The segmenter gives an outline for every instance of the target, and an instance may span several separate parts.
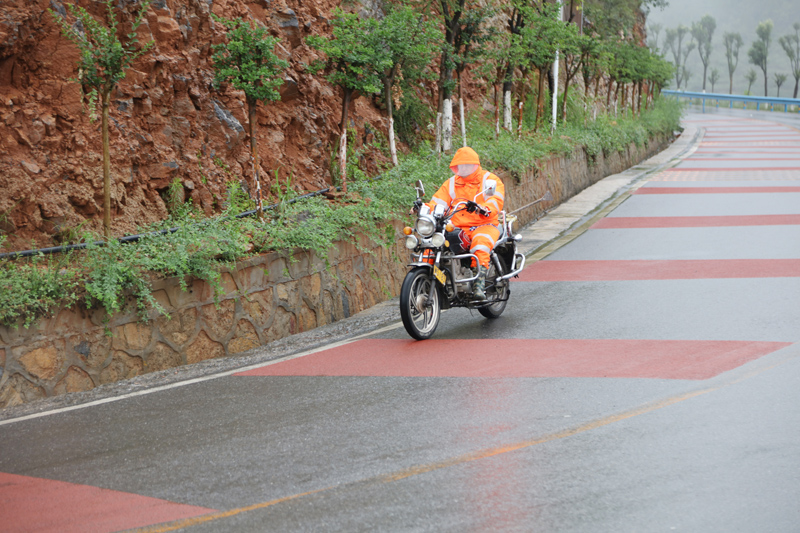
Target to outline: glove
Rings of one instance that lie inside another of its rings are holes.
[[[469,213],[474,213],[478,210],[482,208],[476,203],[472,201],[468,201],[466,204],[466,211]]]
[[[415,200],[412,208],[411,209],[411,213],[413,214],[418,213],[423,203],[421,199],[416,199],[418,200]]]
[[[478,206],[477,209],[480,215],[486,217],[490,216],[491,212],[488,208],[482,206]]]

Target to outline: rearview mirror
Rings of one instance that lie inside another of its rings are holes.
[[[417,180],[415,184],[415,188],[417,192],[417,197],[419,198],[423,198],[425,197],[425,193],[424,186],[421,180]]]
[[[484,190],[484,197],[490,197],[495,195],[497,184],[496,180],[486,180],[486,187]]]

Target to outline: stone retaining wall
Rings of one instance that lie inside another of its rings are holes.
[[[290,261],[285,255],[269,253],[244,261],[234,270],[223,273],[224,294],[215,301],[211,286],[200,280],[188,280],[189,291],[182,291],[177,278],[156,281],[154,295],[171,317],[157,316],[143,323],[134,312],[120,313],[104,323],[104,311],[81,308],[60,311],[56,316],[40,320],[34,327],[17,329],[0,326],[0,408],[54,395],[89,390],[98,385],[212,358],[232,356],[298,332],[305,331],[345,318],[398,295],[406,267],[407,254],[400,237],[401,222],[394,223],[399,238],[391,248],[382,248],[363,238],[338,243],[331,252],[328,264],[310,252],[297,252]],[[624,170],[663,149],[670,140],[666,137],[652,141],[647,149],[630,146],[627,150],[590,163],[583,148],[575,151],[570,157],[556,157],[540,162],[518,180],[499,174],[506,185],[506,206],[509,212],[542,196],[549,188],[557,205],[606,176]],[[518,228],[539,217],[545,206],[539,205],[520,212]]]

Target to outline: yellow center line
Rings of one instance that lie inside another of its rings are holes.
[[[797,356],[790,356],[771,365],[754,370],[717,386],[702,389],[671,397],[616,414],[594,420],[578,426],[538,438],[480,450],[453,457],[437,462],[415,466],[390,473],[309,491],[230,510],[208,514],[158,525],[131,530],[134,533],[163,533],[202,524],[271,506],[339,488],[371,483],[391,483],[422,474],[485,459],[566,438],[651,412],[737,384],[781,365]]]

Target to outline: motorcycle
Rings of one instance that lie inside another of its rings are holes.
[[[509,280],[521,272],[525,264],[525,255],[517,251],[517,243],[521,241],[521,235],[514,235],[512,229],[517,217],[502,210],[500,217],[500,236],[491,254],[484,287],[485,299],[477,299],[473,292],[473,283],[478,277],[477,269],[473,270],[472,265],[478,265],[478,258],[469,251],[469,244],[461,241],[460,232],[449,220],[461,210],[476,209],[475,201],[481,192],[471,200],[460,199],[449,208],[438,204],[432,210],[423,203],[425,193],[423,184],[418,180],[415,187],[417,194],[417,218],[414,228],[404,227],[405,246],[411,253],[410,269],[403,282],[400,295],[400,309],[403,324],[409,335],[418,340],[430,339],[437,328],[442,310],[457,307],[475,309],[486,318],[499,318],[505,309],[511,293]],[[494,195],[497,184],[495,180],[485,180],[484,199]]]

